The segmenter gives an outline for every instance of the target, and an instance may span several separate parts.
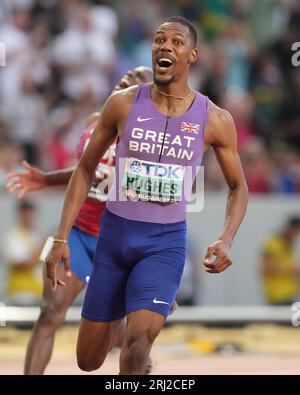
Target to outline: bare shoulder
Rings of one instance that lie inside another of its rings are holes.
[[[205,131],[205,143],[208,147],[208,145],[222,146],[226,145],[236,143],[236,130],[233,118],[230,113],[226,110],[219,107],[217,105],[210,101],[210,109],[208,122]]]
[[[113,92],[106,101],[103,107],[101,112],[102,116],[102,119],[106,119],[110,123],[114,123],[112,122],[118,123],[122,120],[127,116],[130,110],[132,104],[138,87],[137,86],[133,86],[126,89],[118,91]]]
[[[113,92],[110,97],[109,100],[115,104],[132,104],[133,101],[138,88],[137,84],[133,86],[129,87],[128,88],[116,91]]]
[[[215,127],[213,128],[220,126],[225,127],[223,126],[229,125],[233,123],[233,119],[231,115],[228,111],[217,106],[217,105],[210,101],[210,110],[208,123],[208,127]]]

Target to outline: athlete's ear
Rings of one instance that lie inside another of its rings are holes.
[[[195,48],[191,50],[189,54],[189,58],[188,63],[195,63],[198,57],[198,52],[197,48]]]

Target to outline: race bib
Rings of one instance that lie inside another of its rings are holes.
[[[112,185],[112,181],[114,177],[115,172],[114,168],[108,165],[101,163],[97,166],[95,173],[95,177],[91,188],[88,194],[88,198],[100,201],[101,202],[106,202],[107,200],[108,191],[111,185]]]
[[[126,160],[125,170],[122,181],[122,192],[131,200],[137,200],[148,201],[163,204],[170,204],[182,200],[183,181],[184,173],[184,166],[173,164],[157,163],[138,159],[131,157]]]

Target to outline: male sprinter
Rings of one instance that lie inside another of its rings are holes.
[[[65,287],[61,287],[57,292],[53,292],[50,282],[44,279],[44,285],[43,302],[40,315],[36,323],[29,343],[25,360],[24,374],[43,374],[52,354],[55,333],[59,326],[63,324],[67,310],[75,298],[86,285],[86,278],[90,276],[99,228],[99,220],[105,207],[105,202],[107,198],[107,182],[102,182],[105,177],[110,175],[115,164],[115,145],[113,142],[97,167],[94,185],[89,192],[88,196],[77,217],[68,239],[71,252],[71,266],[72,276],[68,280]],[[24,162],[25,172],[14,172],[7,175],[8,180],[7,187],[9,192],[19,191],[19,198],[24,197],[29,192],[46,188],[50,186],[67,184],[70,179],[75,167],[46,173]],[[115,88],[115,92],[141,82],[153,81],[152,69],[144,67],[137,67],[133,71],[129,71]],[[78,146],[77,153],[80,158],[89,141],[95,127],[95,120],[99,117],[100,113],[94,113],[89,118],[88,123],[91,124],[82,135]],[[122,331],[115,345],[121,347],[124,335]],[[145,372],[150,372],[151,361],[149,360]],[[64,272],[63,268],[59,266],[58,270],[61,276]]]
[[[218,240],[209,246],[203,262],[208,273],[220,273],[232,264],[230,249],[235,235],[245,214],[248,196],[247,187],[237,151],[235,127],[231,115],[210,102],[208,98],[190,88],[188,84],[189,67],[197,58],[197,35],[192,23],[181,17],[171,17],[160,25],[154,36],[152,52],[154,83],[144,84],[113,94],[105,103],[91,142],[84,153],[69,183],[55,243],[46,260],[47,275],[54,289],[62,282],[56,268],[62,260],[65,265],[65,270],[69,272],[69,249],[66,241],[78,211],[90,187],[95,167],[113,140],[118,136],[119,140],[116,152],[116,176],[102,217],[92,272],[84,301],[77,345],[77,359],[79,367],[86,371],[95,370],[101,366],[113,344],[122,324],[122,320],[127,314],[127,326],[120,356],[120,374],[143,374],[152,344],[162,328],[178,289],[185,261],[186,229],[186,200],[183,191],[191,190],[193,178],[185,176],[191,168],[194,178],[205,149],[211,145],[215,151],[229,188],[225,225]]]

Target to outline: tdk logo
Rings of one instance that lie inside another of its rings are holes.
[[[142,163],[142,164],[146,169],[146,175],[152,175],[155,177],[165,177],[169,178],[173,177],[179,179],[178,175],[175,173],[181,169],[180,165],[179,167],[166,166],[162,165],[155,165],[147,163]]]
[[[173,178],[180,179],[180,177],[177,173],[182,169],[181,166],[174,166],[159,164],[155,164],[151,163],[134,161],[130,166],[131,171],[136,173],[140,173],[140,172],[143,168],[143,174],[147,176],[154,177],[160,177]]]

